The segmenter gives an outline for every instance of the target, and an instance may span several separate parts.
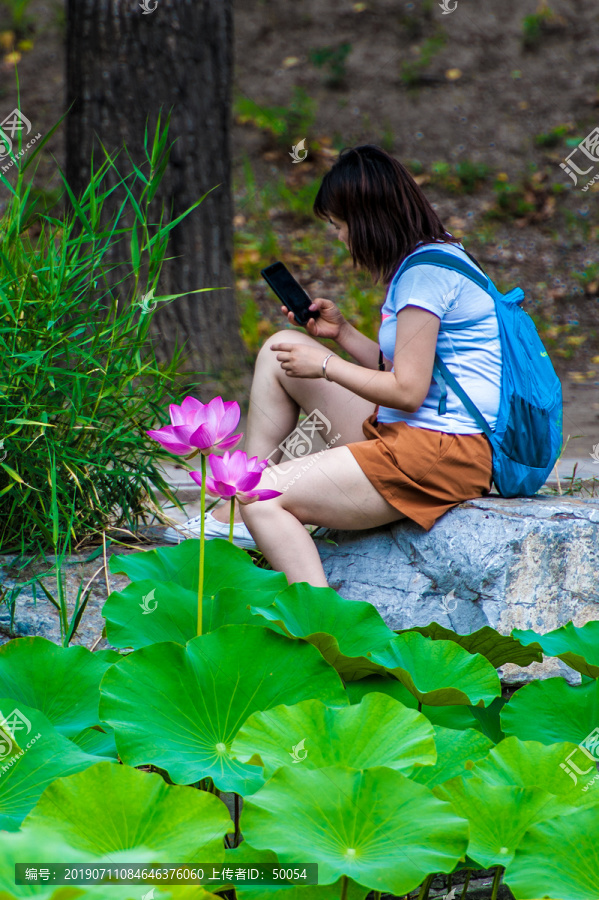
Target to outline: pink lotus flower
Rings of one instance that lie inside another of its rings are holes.
[[[236,497],[243,502],[248,502],[252,499],[265,500],[280,496],[281,492],[269,489],[255,489],[260,481],[262,472],[268,465],[267,460],[259,461],[257,457],[248,458],[246,452],[238,450],[231,454],[226,450],[222,457],[212,454],[208,458],[212,472],[212,476],[206,476],[206,492],[227,499]],[[202,479],[201,473],[195,471],[189,473],[193,480],[201,487]]]
[[[229,449],[235,446],[243,436],[242,434],[232,435],[239,422],[240,416],[239,404],[235,401],[225,402],[218,396],[206,404],[188,395],[180,406],[171,403],[169,410],[172,425],[155,430],[145,432],[152,438],[157,441],[168,451],[176,455],[187,455],[196,451],[206,454],[213,448]]]

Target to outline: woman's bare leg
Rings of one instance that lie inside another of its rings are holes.
[[[327,581],[314,541],[304,527],[304,523],[317,523],[326,527],[353,530],[367,529],[387,524],[404,517],[372,486],[348,447],[334,447],[291,463],[293,471],[278,476],[273,472],[264,471],[260,486],[273,488],[272,479],[277,478],[274,488],[283,492],[277,498],[241,506],[242,517],[260,549],[275,570],[284,572],[290,582],[305,581],[315,586],[327,586]]]

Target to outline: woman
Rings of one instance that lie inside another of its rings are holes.
[[[320,318],[308,320],[307,333],[282,331],[268,338],[258,354],[252,387],[245,447],[247,454],[278,463],[282,451],[273,452],[297,426],[300,408],[331,423],[328,437],[337,437],[328,450],[265,470],[260,484],[282,491],[278,498],[241,506],[242,523],[235,528],[236,543],[248,545],[252,537],[275,570],[284,571],[290,582],[305,581],[316,586],[328,586],[316,546],[304,525],[308,523],[339,529],[369,529],[408,517],[428,531],[442,514],[460,502],[487,494],[491,485],[492,455],[488,440],[454,393],[449,390],[445,415],[439,415],[440,390],[432,375],[436,350],[494,429],[499,403],[501,349],[493,299],[460,273],[429,265],[414,266],[399,278],[393,276],[407,255],[437,246],[472,264],[459,242],[447,233],[429,202],[404,166],[380,148],[368,144],[344,150],[322,182],[314,204],[315,214],[331,223],[356,264],[364,267],[387,286],[378,344],[355,330],[330,299],[317,298],[309,308],[320,311]],[[226,536],[227,506],[209,515],[208,536]],[[331,338],[355,360],[354,364],[332,353],[316,339]],[[283,307],[292,325],[295,316]]]

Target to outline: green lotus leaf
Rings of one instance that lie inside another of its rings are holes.
[[[129,584],[123,591],[110,593],[101,612],[105,616],[107,639],[116,647],[136,649],[167,640],[183,644],[197,636],[197,590],[189,590],[174,582],[156,583],[150,580],[143,580]],[[204,594],[203,605],[202,633],[208,633],[225,624],[254,624],[264,627],[266,623],[262,617],[251,615],[250,605],[258,599],[269,602],[276,596],[276,588],[269,592],[224,588],[213,594]]]
[[[501,692],[500,682],[494,667],[483,657],[478,654],[472,655],[452,641],[434,641],[414,632],[395,635],[387,649],[372,651],[372,658],[399,679],[420,703],[435,706],[462,705],[484,706],[491,703]]]
[[[593,803],[593,797],[582,793],[583,779],[578,783],[567,774],[567,758],[571,757],[583,762],[584,756],[576,745],[566,742],[548,745],[535,741],[522,741],[513,736],[506,739],[491,749],[486,758],[477,761],[472,769],[472,775],[480,778],[490,784],[499,786],[506,785],[521,787],[539,787],[566,800],[575,806],[588,805],[587,800]],[[587,760],[585,769],[592,765],[592,760]],[[594,766],[591,774],[597,774]]]
[[[72,737],[87,727],[100,724],[98,709],[99,701],[99,684],[107,668],[122,657],[113,651],[93,653],[83,646],[61,647],[42,637],[26,637],[13,640],[0,647],[0,696],[14,700],[13,706],[21,704],[40,710],[59,732],[68,737]]]
[[[524,741],[532,740],[547,744],[569,741],[574,744],[580,744],[596,732],[599,721],[599,681],[571,687],[563,678],[551,678],[543,681],[534,681],[520,688],[504,707],[501,713],[502,728],[507,736],[514,735]],[[599,759],[599,751],[594,755]]]
[[[75,891],[82,895],[86,889],[82,885],[77,888],[65,886],[61,888],[52,883],[39,880],[35,883],[15,885],[15,863],[30,862],[42,865],[59,862],[66,864],[80,862],[78,851],[69,846],[60,836],[37,832],[32,829],[26,829],[16,832],[2,832],[0,843],[0,900],[12,900],[12,898],[37,898],[41,900],[59,900],[59,893],[66,892],[64,900],[76,896]]]
[[[199,539],[189,539],[171,547],[161,547],[151,551],[111,556],[109,567],[112,572],[126,574],[132,582],[148,580],[155,586],[160,583],[174,583],[197,594],[199,579]],[[204,595],[213,596],[220,590],[227,587],[235,588],[242,585],[244,590],[275,594],[289,585],[284,574],[259,568],[253,562],[249,554],[225,540],[216,538],[205,543]],[[264,599],[256,597],[256,601]]]
[[[247,793],[257,790],[263,781],[261,768],[241,764],[231,755],[231,744],[242,724],[254,712],[315,697],[336,706],[349,705],[340,678],[315,648],[305,642],[294,642],[267,629],[244,625],[230,625],[194,639],[184,647],[175,643],[154,644],[132,653],[107,672],[101,685],[101,717],[114,728],[120,758],[129,765],[153,764],[167,771],[174,782],[187,785],[209,775],[220,790]]]
[[[485,757],[493,746],[492,742],[484,735],[472,729],[467,729],[458,732],[435,724],[434,729],[434,736],[437,753],[437,759],[434,765],[419,768],[409,775],[411,779],[430,788],[443,783],[460,775],[467,774],[475,762]]]
[[[398,634],[417,632],[434,640],[448,640],[453,641],[471,653],[478,653],[483,656],[496,668],[508,663],[524,667],[529,666],[533,662],[542,662],[543,655],[539,647],[527,647],[513,636],[502,635],[490,626],[485,626],[473,633],[462,635],[435,622],[425,626],[418,626],[398,631]],[[512,634],[517,635],[517,631]]]
[[[409,774],[420,766],[430,766],[437,760],[432,726],[424,716],[383,694],[367,694],[360,704],[333,710],[318,700],[307,700],[292,706],[282,706],[253,714],[242,726],[230,750],[237,759],[251,764],[264,766],[264,777],[268,779],[277,768],[301,763],[304,769],[324,768],[333,765],[344,765],[361,769],[384,766]]]
[[[359,703],[363,697],[373,692],[383,693],[394,698],[407,707],[414,709],[418,709],[418,701],[402,683],[393,677],[384,677],[373,675],[354,682],[348,682],[345,686],[351,704]],[[458,730],[470,729],[481,730],[480,724],[473,714],[474,707],[464,706],[429,706],[423,705],[420,711],[432,724]],[[476,708],[483,712],[484,708]]]
[[[479,729],[487,737],[494,743],[499,743],[505,736],[501,726],[501,711],[507,701],[501,697],[497,697],[488,707],[474,706],[469,708],[476,722],[472,727]]]
[[[451,872],[464,853],[467,845],[467,823],[453,812],[450,806],[437,800],[428,789],[386,766],[362,770],[336,766],[312,771],[298,766],[279,768],[259,792],[245,800],[241,820],[241,830],[251,845],[259,849],[273,849],[282,865],[309,861],[318,863],[320,884],[333,884],[344,874],[365,887],[401,895],[412,891],[429,872]]]
[[[50,879],[48,883],[40,879],[24,885],[15,885],[15,862],[31,861],[39,867],[52,863],[76,864],[81,863],[82,852],[70,846],[59,836],[53,835],[44,829],[29,828],[13,833],[4,832],[0,844],[0,900],[69,900],[76,898],[83,900],[137,900],[148,890],[148,886],[127,885],[57,886]],[[204,892],[199,886],[189,886],[187,891],[193,891],[188,900],[218,900],[214,894]],[[168,900],[182,888],[178,886],[166,886],[156,896],[156,900]],[[177,900],[183,900],[182,896],[177,893]],[[130,856],[124,863],[131,862]]]
[[[595,679],[599,678],[599,621],[591,621],[580,627],[576,627],[571,620],[565,625],[553,631],[543,634],[539,634],[532,630],[514,630],[513,634],[519,639],[522,644],[541,651],[547,656],[559,658],[572,668],[584,675]]]
[[[85,729],[77,735],[71,738],[72,742],[86,752],[102,758],[117,759],[118,755],[113,729],[104,722],[103,725]]]
[[[0,888],[0,900],[15,900],[22,897],[35,897],[41,900],[73,900],[85,897],[86,891],[82,886],[79,890],[66,886],[57,888],[53,885],[45,890],[38,887],[34,888],[23,888],[30,892],[26,894],[18,893],[19,887],[12,886],[11,891],[4,891]],[[95,895],[93,900],[99,900]]]
[[[210,882],[208,890],[196,884],[182,885],[165,885],[161,888],[154,887],[154,900],[223,900],[223,896],[213,893],[213,886],[214,882]],[[143,885],[141,890],[134,890],[126,900],[138,900],[146,894],[150,889],[149,883]],[[106,897],[99,900],[112,900],[114,895],[111,888],[109,892]],[[90,900],[96,900],[96,896],[88,898]],[[87,898],[82,898],[82,900],[87,900]],[[118,898],[118,900],[123,900],[123,898]]]
[[[341,881],[334,885],[291,885],[287,886],[275,885],[248,884],[244,886],[239,881],[236,886],[236,900],[286,900],[333,900],[341,896]],[[225,865],[232,867],[254,865],[258,863],[276,864],[278,860],[276,854],[269,850],[257,850],[244,840],[237,849],[225,850]],[[348,879],[347,900],[365,900],[370,890],[363,887]],[[224,883],[212,890],[226,887]]]
[[[517,900],[541,897],[553,900],[597,900],[599,880],[599,807],[595,806],[572,815],[563,815],[533,826],[525,833],[505,874],[504,880]]]
[[[155,898],[155,900],[187,900],[223,900],[222,895],[213,893],[213,882],[210,882],[210,892],[197,885],[170,885],[163,888]],[[131,900],[139,900],[139,893],[136,893]],[[111,900],[110,896],[105,900]]]
[[[505,866],[510,862],[526,830],[533,824],[577,808],[548,792],[538,787],[524,788],[505,785],[493,785],[476,776],[455,778],[433,788],[434,795],[450,802],[456,812],[468,819],[470,826],[470,838],[468,846],[468,856],[482,868],[500,865]]]
[[[383,669],[369,658],[371,651],[384,649],[394,637],[394,632],[387,626],[374,606],[368,602],[344,600],[334,589],[314,587],[306,583],[294,583],[279,593],[273,603],[266,608],[257,606],[252,606],[252,612],[263,616],[267,621],[276,623],[291,637],[302,638],[317,647],[325,658],[346,681],[353,681]]]
[[[85,752],[58,731],[40,710],[20,703],[17,707],[13,698],[0,698],[0,779],[0,829],[15,831],[48,785],[57,779],[92,766],[98,758]]]
[[[167,784],[159,774],[144,772],[103,760],[86,771],[56,781],[48,787],[24,822],[23,828],[60,836],[87,862],[106,858],[118,865],[123,862],[160,863],[183,861],[190,863],[213,861],[218,864],[224,860],[224,836],[231,828],[231,819],[225,804],[211,793]]]

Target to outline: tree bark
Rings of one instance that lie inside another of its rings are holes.
[[[104,158],[99,141],[112,153],[126,145],[132,159],[139,165],[144,159],[143,145],[146,122],[152,136],[160,108],[164,119],[172,109],[168,143],[176,140],[157,200],[174,219],[207,191],[218,185],[195,210],[172,231],[167,256],[178,258],[165,263],[157,294],[174,294],[204,287],[223,287],[227,289],[183,297],[157,310],[152,324],[159,339],[156,343],[158,358],[169,358],[176,343],[186,342],[185,368],[210,373],[216,383],[243,373],[247,366],[233,290],[231,158],[232,0],[146,0],[147,7],[155,11],[144,14],[138,0],[67,0],[67,101],[72,107],[67,119],[67,178],[76,194],[88,184],[92,152],[98,163]],[[124,152],[118,160],[121,172],[132,171]]]

